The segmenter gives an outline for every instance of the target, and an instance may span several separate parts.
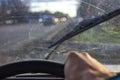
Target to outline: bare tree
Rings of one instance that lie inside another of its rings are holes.
[[[1,5],[0,8],[0,20],[4,22],[5,21],[11,19],[15,21],[16,20],[18,22],[22,22],[27,21],[27,19],[28,7],[20,0],[0,0]]]

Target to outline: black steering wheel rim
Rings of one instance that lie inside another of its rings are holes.
[[[64,65],[60,63],[50,61],[36,60],[33,60],[29,61],[22,61],[11,63],[1,66],[0,67],[0,79],[2,79],[15,75],[26,73],[46,73],[58,76],[59,77],[65,78],[64,77]]]

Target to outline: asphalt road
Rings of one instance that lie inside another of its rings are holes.
[[[57,25],[47,26],[43,26],[42,23],[27,23],[29,24],[25,23],[27,24],[23,24],[7,25],[2,25],[0,28],[0,50],[4,50],[12,48],[20,45],[24,43],[25,42],[31,41],[31,40],[39,38],[46,35],[47,33],[52,32],[56,30],[59,30],[63,27],[60,27],[66,24],[61,23],[55,24]]]

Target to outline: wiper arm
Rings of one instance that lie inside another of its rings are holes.
[[[107,14],[105,14],[101,16],[94,18],[84,20],[77,25],[76,25],[74,29],[73,27],[73,30],[68,33],[60,39],[48,47],[49,48],[53,47],[54,46],[63,42],[64,41],[69,39],[70,38],[71,38],[76,35],[89,29],[96,26],[97,25],[101,23],[111,19],[119,15],[120,13],[120,8]]]

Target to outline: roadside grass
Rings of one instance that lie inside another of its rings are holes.
[[[84,32],[81,34],[73,38],[72,40],[74,40],[78,42],[82,42],[97,43],[103,43],[116,44],[120,44],[120,27],[112,26],[101,25],[97,26],[85,32]]]

